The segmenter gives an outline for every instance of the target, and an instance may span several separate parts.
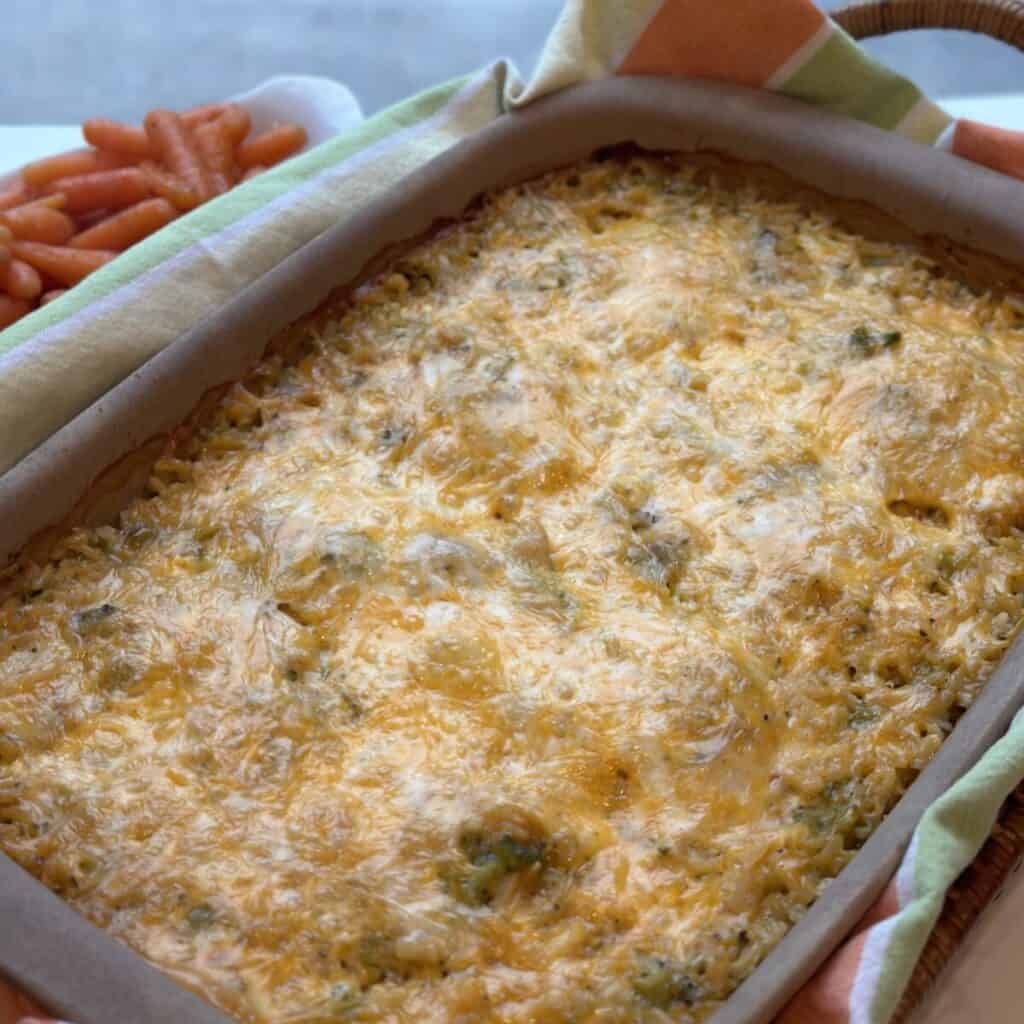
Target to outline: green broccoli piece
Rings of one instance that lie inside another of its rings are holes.
[[[876,721],[879,716],[879,711],[876,706],[860,698],[855,698],[854,703],[848,714],[848,725],[853,728],[860,729]]]
[[[191,909],[186,916],[186,920],[190,928],[196,932],[204,930],[210,927],[216,922],[217,916],[216,912],[210,904],[206,903],[201,903]]]
[[[841,820],[848,812],[854,796],[854,783],[850,780],[829,782],[813,801],[798,808],[794,814],[795,821],[805,825],[811,832],[822,834],[834,831]]]
[[[885,349],[893,347],[902,340],[902,331],[879,331],[860,324],[848,335],[848,341],[853,351],[861,357],[870,357]]]
[[[673,1004],[680,1003],[686,1006],[691,1006],[699,1000],[701,994],[699,985],[692,978],[684,966],[671,958],[647,954],[638,956],[638,969],[633,978],[633,988],[637,995],[652,1005],[660,1009],[669,1009]]]
[[[546,844],[537,840],[521,840],[504,833],[494,840],[480,833],[470,833],[461,838],[460,847],[467,862],[454,871],[448,879],[452,895],[461,902],[471,906],[485,906],[493,901],[501,884],[508,875],[527,870],[544,861]]]
[[[73,629],[80,634],[88,634],[96,631],[117,613],[119,609],[116,605],[109,603],[103,603],[97,606],[76,612],[72,615],[71,624]]]
[[[346,982],[338,982],[331,986],[327,999],[326,1011],[331,1018],[340,1020],[349,1019],[352,1012],[357,1009],[362,1001],[361,993]]]

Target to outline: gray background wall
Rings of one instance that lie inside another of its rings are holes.
[[[368,113],[430,84],[474,68],[497,56],[509,56],[527,73],[561,5],[561,0],[3,0],[4,22],[0,75],[0,123],[65,123],[100,114],[128,119],[151,107],[189,105],[243,90],[276,73],[301,72],[335,76],[352,86]],[[993,41],[957,33],[910,33],[869,44],[869,50],[914,78],[934,96],[1024,90],[1024,55]],[[840,0],[822,0],[826,9],[841,6]]]

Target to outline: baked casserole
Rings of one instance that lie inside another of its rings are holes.
[[[632,155],[590,162],[493,195],[318,317],[290,357],[271,356],[158,461],[147,492],[109,526],[74,529],[34,565],[24,560],[6,578],[0,614],[0,848],[93,921],[240,1022],[614,1022],[705,1021],[838,874],[929,760],[1008,646],[1021,618],[1024,565],[1024,313],[1012,297],[970,289],[911,248],[854,234],[827,213],[670,157]]]

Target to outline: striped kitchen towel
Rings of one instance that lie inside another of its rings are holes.
[[[503,60],[408,99],[181,219],[116,260],[65,296],[0,334],[0,473],[145,361],[307,241],[354,212],[409,173],[506,112],[573,84],[620,74],[680,76],[722,80],[775,91],[844,114],[1024,179],[1024,136],[950,118],[911,83],[871,59],[809,0],[567,0],[532,76],[525,81]],[[922,822],[898,876],[869,918],[784,1014],[785,1024],[879,1024],[889,1019],[941,907],[945,890],[977,851],[992,826],[1000,804],[1024,774],[1024,719],[1020,719],[974,770],[933,805]],[[16,1010],[0,986],[0,1024],[9,1024]]]

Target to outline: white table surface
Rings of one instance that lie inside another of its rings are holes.
[[[1024,871],[1012,879],[1001,898],[987,910],[965,941],[954,960],[914,1019],[914,1024],[1020,1024],[1024,1019],[1024,981],[1020,965],[1024,950]],[[0,176],[29,161],[82,144],[79,126],[59,125],[0,126]],[[1007,95],[953,98],[940,101],[951,114],[1024,131],[1024,93]]]

